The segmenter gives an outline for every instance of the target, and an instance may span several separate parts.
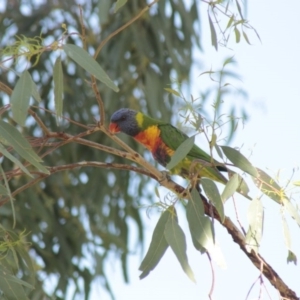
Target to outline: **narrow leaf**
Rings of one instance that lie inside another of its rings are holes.
[[[190,151],[194,144],[194,141],[195,137],[193,136],[187,139],[180,145],[171,158],[170,162],[167,164],[166,168],[170,170],[174,167],[185,158]]]
[[[240,35],[241,37],[240,31],[236,28],[238,27],[234,27],[234,31],[236,39],[236,43],[239,43],[240,41]]]
[[[31,94],[34,99],[38,102],[41,102],[41,98],[37,87],[35,83],[30,75],[31,74],[29,74],[31,82]]]
[[[166,240],[172,249],[178,260],[181,265],[182,268],[187,275],[192,281],[196,282],[194,276],[193,272],[189,265],[188,260],[186,253],[186,241],[184,233],[180,226],[178,225],[176,216],[174,216],[169,218],[166,224],[164,234]]]
[[[299,214],[297,210],[293,205],[287,198],[283,198],[283,204],[286,210],[297,223],[299,227],[300,225],[300,218]]]
[[[250,203],[247,215],[248,219],[249,227],[245,240],[247,245],[247,249],[249,252],[253,249],[257,254],[258,252],[263,230],[263,215],[264,217],[263,207],[261,202],[259,198],[254,198]]]
[[[288,226],[288,225],[284,216],[283,214],[282,216],[282,221],[284,237],[285,244],[288,250],[291,250],[291,241],[290,232]]]
[[[39,163],[43,160],[35,153],[30,144],[21,134],[17,129],[6,122],[0,120],[0,135],[8,144],[12,146],[17,153],[38,169],[42,172],[49,175],[49,171],[42,165]]]
[[[30,75],[28,71],[24,71],[20,77],[12,93],[11,98],[11,104],[13,116],[14,119],[19,125],[24,126],[25,122],[28,112],[30,97],[32,94],[32,80]]]
[[[236,5],[240,16],[242,20],[243,18],[244,20],[243,16],[240,4],[239,4],[238,0],[236,0]]]
[[[63,73],[61,61],[60,57],[58,57],[55,62],[53,71],[54,91],[55,108],[56,112],[56,121],[58,126],[60,120],[62,116],[63,104],[63,89],[64,91],[63,82]]]
[[[117,0],[114,10],[114,13],[116,13],[120,8],[126,4],[127,0]]]
[[[251,44],[246,33],[243,31],[242,32],[243,36],[246,41],[250,46]]]
[[[215,207],[219,214],[222,222],[224,222],[225,217],[223,203],[217,187],[215,183],[211,180],[207,178],[202,178],[201,180],[201,184],[204,190],[204,191],[208,198]]]
[[[65,44],[63,48],[67,55],[71,58],[83,68],[88,72],[93,75],[99,80],[105,84],[110,88],[116,92],[120,91],[114,83],[108,76],[106,73],[93,57],[91,57],[88,52],[81,48],[75,45],[69,44]]]
[[[153,232],[152,239],[148,250],[147,253],[140,266],[139,269],[143,273],[140,275],[140,279],[142,279],[146,277],[157,265],[167,249],[169,245],[168,244],[165,238],[164,234],[165,226],[168,220],[171,216],[171,213],[167,209],[161,216]]]
[[[222,149],[227,158],[237,167],[254,177],[257,177],[258,173],[255,167],[252,166],[252,165],[245,156],[235,149],[227,146],[221,146]]]
[[[214,46],[217,51],[218,49],[217,35],[216,33],[213,22],[212,21],[209,13],[208,12],[209,23],[211,35],[211,42],[213,46]]]
[[[5,186],[4,186],[0,184],[0,195],[7,195],[8,193],[8,192]],[[1,153],[1,148],[0,151]]]
[[[272,178],[266,173],[262,170],[258,168],[256,168],[258,173],[258,175],[256,178],[252,178],[256,186],[266,195],[270,198],[278,203],[282,203],[283,199],[286,197],[282,189],[273,178]]]
[[[164,90],[171,94],[175,95],[176,96],[181,97],[180,93],[177,91],[173,89],[169,88],[164,88]]]
[[[17,159],[8,151],[5,148],[1,143],[0,145],[0,152],[6,157],[19,167],[24,173],[31,177],[33,177],[24,165]]]
[[[288,252],[287,260],[288,264],[289,262],[293,262],[296,266],[297,264],[297,257],[290,249]]]
[[[221,198],[224,204],[236,191],[239,186],[239,182],[238,173],[237,175],[236,173],[231,176],[229,180],[225,186],[225,187],[222,193]]]

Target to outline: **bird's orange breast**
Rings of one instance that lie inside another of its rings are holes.
[[[149,150],[153,153],[161,142],[160,134],[160,130],[157,126],[153,125],[142,131],[133,138],[143,145]]]

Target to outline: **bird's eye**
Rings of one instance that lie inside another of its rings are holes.
[[[121,119],[122,121],[126,120],[126,116],[122,116]]]

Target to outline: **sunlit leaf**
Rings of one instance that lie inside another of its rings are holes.
[[[60,120],[62,116],[63,106],[63,94],[64,90],[63,81],[63,73],[61,61],[60,57],[58,57],[55,62],[53,71],[54,91],[55,108],[56,114],[56,121],[58,126]]]
[[[110,88],[116,92],[120,91],[114,83],[108,76],[106,73],[93,57],[91,57],[88,52],[81,48],[75,45],[71,44],[67,44],[63,46],[63,48],[67,55],[71,58],[77,63],[84,69],[88,72],[93,75],[100,81],[107,85]]]
[[[120,8],[126,4],[127,0],[117,0],[116,5],[115,3],[114,13],[116,13]]]
[[[5,122],[0,120],[0,136],[5,139],[8,144],[12,146],[17,153],[43,173],[49,174],[49,171],[42,165],[39,163],[43,160],[35,153],[30,144],[21,134],[16,128]]]
[[[14,120],[20,125],[23,126],[25,125],[25,121],[27,117],[28,113],[29,104],[30,100],[30,96],[32,95],[32,80],[30,75],[28,71],[24,71],[17,82],[11,96],[11,100],[10,101]]]
[[[174,212],[174,215],[168,219],[167,223],[166,224],[164,233],[166,240],[172,249],[178,260],[181,265],[182,268],[187,275],[191,280],[195,282],[195,280],[193,272],[189,265],[188,260],[186,253],[186,241],[184,233],[180,226],[178,224],[177,217]]]
[[[249,251],[254,250],[257,254],[259,248],[263,230],[263,222],[264,214],[263,207],[261,202],[259,198],[254,198],[250,203],[247,215],[249,226],[249,228],[247,232],[245,240],[247,249]]]
[[[300,216],[297,209],[295,208],[291,202],[287,198],[283,198],[282,202],[286,210],[295,221],[297,222],[298,226],[300,226]]]
[[[174,167],[185,158],[190,151],[194,144],[194,141],[195,137],[193,136],[184,141],[178,148],[172,156],[170,161],[167,165],[166,168],[170,170]]]
[[[218,189],[215,183],[211,180],[207,178],[202,178],[201,180],[201,184],[204,190],[204,191],[208,198],[215,207],[218,212],[222,222],[224,222],[225,217],[223,203]]]
[[[156,266],[159,262],[162,257],[169,246],[169,245],[166,240],[164,234],[165,227],[168,220],[168,219],[172,217],[172,216],[169,210],[166,210],[161,216],[153,232],[152,239],[148,250],[147,253],[140,266],[139,269],[143,273],[140,275],[140,279],[142,279],[146,277]]]
[[[177,91],[173,89],[169,88],[165,88],[163,89],[167,91],[167,92],[179,97],[181,97],[180,93]]]
[[[227,146],[221,146],[222,149],[227,158],[237,167],[254,177],[256,177],[258,174],[256,168],[252,166],[252,165],[245,156],[235,149]]]
[[[272,178],[266,173],[262,170],[258,168],[256,168],[258,173],[258,175],[256,178],[252,178],[256,186],[266,195],[270,198],[278,203],[282,203],[283,199],[285,198],[285,194],[281,188],[273,178]]]

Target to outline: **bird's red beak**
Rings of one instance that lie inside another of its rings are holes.
[[[115,133],[121,132],[120,131],[120,130],[119,126],[115,123],[110,123],[109,127],[109,131],[114,134]]]

